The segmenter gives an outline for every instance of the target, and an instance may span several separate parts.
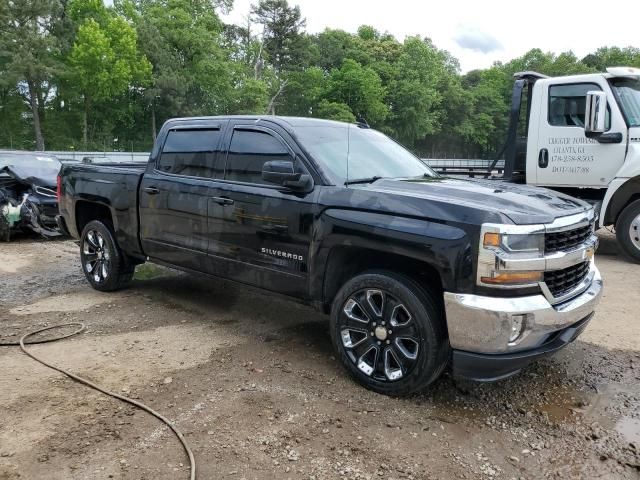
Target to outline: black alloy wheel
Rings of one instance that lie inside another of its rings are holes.
[[[334,345],[343,363],[354,377],[365,386],[380,393],[395,395],[402,395],[422,390],[431,383],[441,374],[448,362],[449,349],[441,306],[434,300],[433,295],[410,278],[390,272],[382,271],[362,274],[348,281],[336,295],[331,314],[331,331]]]
[[[82,246],[82,262],[86,275],[90,276],[96,284],[104,283],[108,278],[111,266],[110,258],[111,254],[107,246],[104,238],[100,232],[94,229],[90,229],[84,238]]]
[[[81,265],[86,278],[94,289],[102,291],[112,291],[122,288],[128,284],[133,276],[135,265],[121,250],[116,242],[110,226],[98,220],[93,220],[84,227],[81,237],[80,248]]]
[[[378,289],[365,289],[353,293],[347,300],[342,308],[340,334],[343,346],[348,357],[360,371],[376,380],[384,382],[393,382],[409,374],[414,367],[420,351],[420,333],[415,322],[406,306],[389,292]]]

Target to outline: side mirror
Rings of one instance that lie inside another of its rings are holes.
[[[262,179],[267,182],[272,183],[296,190],[309,191],[307,190],[314,185],[310,175],[304,174],[300,172],[295,172],[294,163],[291,161],[268,161],[263,165],[262,174]]]
[[[606,131],[606,122],[607,100],[606,93],[599,91],[589,91],[586,95],[585,124],[585,135],[591,138],[596,137]]]

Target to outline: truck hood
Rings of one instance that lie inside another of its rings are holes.
[[[362,187],[372,191],[447,203],[493,213],[505,215],[515,224],[531,224],[550,223],[557,218],[583,212],[591,208],[588,203],[560,193],[543,188],[518,185],[495,180],[458,179],[444,177],[419,179],[383,179]]]

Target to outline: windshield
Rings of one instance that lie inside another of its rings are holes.
[[[610,80],[611,86],[615,93],[621,108],[630,127],[636,127],[640,126],[640,80],[628,78],[615,78]]]
[[[356,180],[374,177],[393,178],[401,178],[437,175],[419,159],[403,147],[380,132],[370,129],[344,123],[328,123],[294,127],[294,132],[306,149],[338,185],[348,180]]]

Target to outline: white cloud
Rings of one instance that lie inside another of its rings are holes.
[[[492,36],[473,27],[462,27],[459,31],[453,38],[457,45],[466,50],[469,50],[486,54],[489,53],[500,50],[503,48],[501,43]]]

